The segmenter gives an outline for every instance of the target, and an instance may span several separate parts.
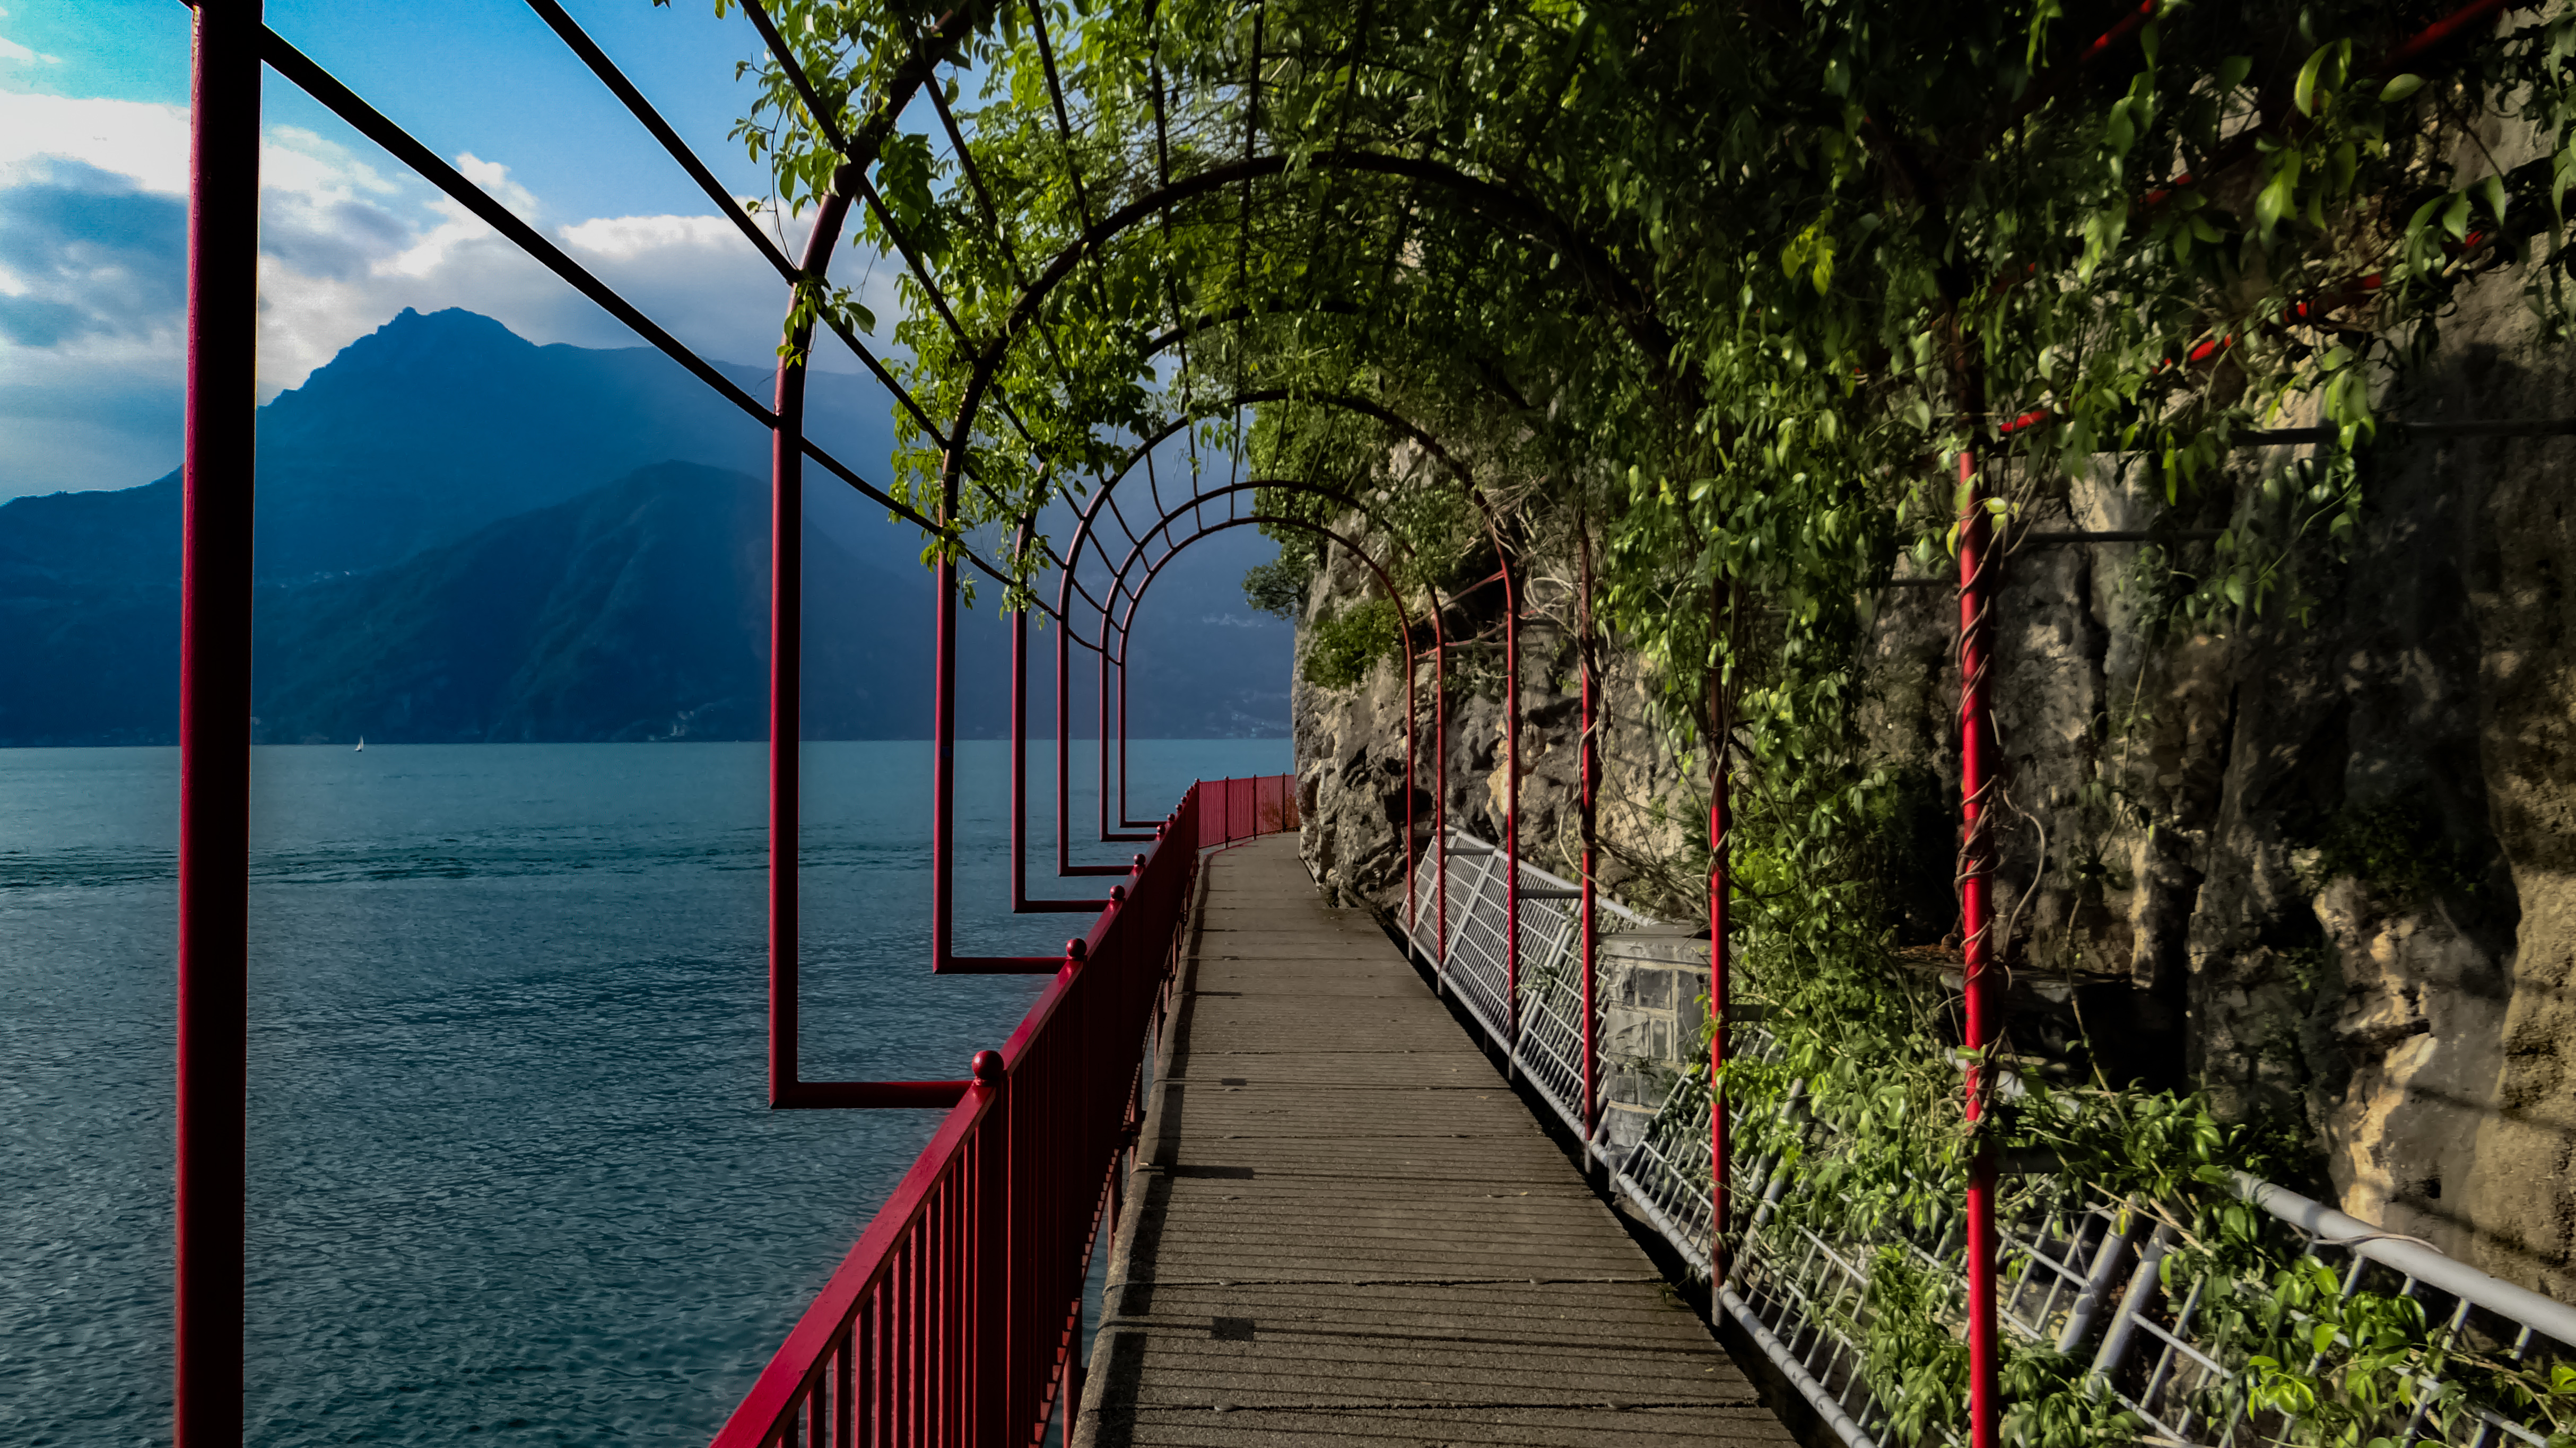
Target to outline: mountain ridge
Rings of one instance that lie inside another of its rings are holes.
[[[268,740],[422,737],[545,739],[765,737],[765,693],[740,681],[766,664],[765,600],[768,432],[655,351],[537,346],[477,313],[404,311],[260,411],[256,705]],[[176,472],[135,488],[25,496],[0,505],[0,746],[167,743],[175,738],[181,491]],[[930,578],[917,561],[922,538],[826,476],[807,484],[808,738],[926,736]],[[1212,601],[1239,606],[1234,579],[1264,546],[1245,532],[1178,559],[1138,631],[1151,639],[1131,693],[1138,736],[1285,734],[1289,640],[1284,625],[1220,626]],[[866,379],[816,373],[813,434],[856,467],[891,452],[891,426]],[[967,625],[960,732],[1005,733],[1003,644]],[[687,469],[731,478],[733,512],[681,496],[715,486]],[[653,654],[648,616],[686,647]],[[1075,720],[1089,721],[1087,669],[1077,669]],[[753,634],[712,629],[716,616],[757,621]],[[479,567],[483,584],[465,589],[455,579]],[[1042,665],[1032,693],[1052,693]]]

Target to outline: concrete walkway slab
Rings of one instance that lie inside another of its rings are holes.
[[[1212,855],[1190,960],[1129,1190],[1075,1442],[1078,1448],[1252,1448],[1256,1445],[1567,1445],[1747,1444],[1747,1448],[1791,1448],[1793,1441],[1699,1319],[1682,1303],[1482,1054],[1364,912],[1327,909],[1297,859],[1294,838],[1273,837]]]

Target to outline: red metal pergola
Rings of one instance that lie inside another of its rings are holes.
[[[1133,617],[1163,565],[1193,543],[1227,529],[1259,525],[1309,528],[1365,562],[1399,610],[1407,608],[1396,570],[1350,537],[1283,512],[1234,510],[1234,496],[1269,489],[1373,511],[1345,492],[1304,480],[1241,482],[1163,505],[1094,597],[1075,576],[1087,555],[1111,565],[1098,525],[1119,481],[1170,431],[1145,439],[1083,508],[1053,605],[1037,607],[1057,624],[1056,758],[1058,877],[1123,876],[1105,900],[1035,900],[1025,891],[1026,612],[1011,625],[1013,908],[1101,912],[1062,955],[972,958],[952,951],[958,567],[1006,571],[962,546],[944,551],[933,567],[937,592],[934,691],[933,971],[1040,973],[1056,977],[1036,1011],[1001,1052],[980,1053],[969,1078],[951,1081],[804,1081],[798,1061],[797,867],[803,469],[807,461],[935,535],[956,515],[967,440],[1007,353],[1036,329],[1039,303],[1090,251],[1201,196],[1285,172],[1286,157],[1248,155],[1175,181],[1098,220],[1075,245],[1036,271],[1001,331],[980,352],[956,416],[934,420],[858,338],[826,320],[899,405],[948,450],[937,507],[927,514],[901,503],[805,436],[806,315],[797,321],[766,406],[744,392],[576,262],[264,25],[260,0],[197,0],[192,64],[179,860],[176,1439],[183,1448],[239,1442],[241,1427],[255,305],[263,65],[280,72],[773,432],[768,766],[769,1099],[774,1107],[948,1107],[940,1141],[898,1194],[907,1210],[1004,1213],[958,1239],[957,1293],[1001,1293],[1027,1275],[1012,1264],[1091,1249],[993,1205],[1009,1174],[1090,1170],[990,1124],[1036,1108],[1011,1083],[1024,1072],[1051,1081],[1096,1112],[1120,1110],[1063,1032],[1129,1029],[1150,1016],[1154,972],[1178,921],[1198,848],[1235,837],[1233,786],[1189,799],[1153,828],[1128,816],[1123,702]],[[1984,817],[1990,762],[1988,533],[1970,459],[1961,480],[1972,485],[1960,561],[1968,1117],[1985,1111],[1994,1027]],[[802,257],[790,260],[750,221],[651,106],[553,0],[528,1],[793,286],[821,284],[855,201],[900,239],[866,175],[875,140],[846,134],[756,0],[743,9],[846,161],[822,202]],[[869,1305],[911,1248],[899,1223],[852,1250],[857,1274],[809,1311],[790,1347],[811,1351],[811,1371],[760,1399],[781,1414],[850,1410]],[[1471,475],[1438,440],[1372,398],[1301,396],[1377,419],[1425,448],[1477,506],[1503,589],[1506,799],[1502,819],[1506,858],[1518,861],[1520,616],[1524,601],[1505,530]],[[1004,1442],[1078,1373],[1078,1343],[1033,1367],[1002,1320],[962,1322],[952,1346],[970,1356],[1004,1353],[1009,1381],[958,1365],[960,1391],[973,1406],[971,1442]],[[1070,861],[1067,781],[1070,647],[1086,647],[1098,660],[1101,841],[1153,842],[1126,867]],[[1994,1389],[1992,1161],[1982,1150],[1969,1189],[1972,1445],[1992,1448]],[[1728,727],[1712,679],[1710,997],[1721,1024],[1729,1001]],[[1581,802],[1585,1117],[1595,1113],[1593,795],[1599,778],[1594,664],[1584,665]],[[1460,600],[1425,596],[1435,669],[1433,846],[1440,872],[1438,939],[1447,943],[1447,652],[1441,614]],[[882,116],[893,114],[953,59],[967,22],[938,19],[922,49],[927,58],[890,78]],[[1418,854],[1413,817],[1419,641],[1426,637],[1404,611],[1408,900]],[[1461,187],[1423,163],[1361,153],[1324,153],[1303,162]],[[1517,870],[1510,872],[1504,954],[1515,1036],[1520,965]],[[1720,1238],[1726,1223],[1726,1113],[1721,1095],[1713,1125]],[[1111,692],[1116,694],[1118,820],[1109,818]],[[1067,1117],[1049,1128],[1090,1148],[1110,1138]],[[1077,595],[1099,616],[1096,641],[1073,628]],[[962,156],[972,162],[935,85],[927,86]],[[1227,400],[1236,409],[1285,396],[1254,389]],[[1061,1318],[1061,1302],[1027,1306],[1031,1322]],[[738,1414],[745,1443],[776,1426]],[[1294,822],[1293,789],[1285,781],[1275,818]],[[916,256],[904,252],[931,297],[939,297]],[[1224,497],[1228,516],[1210,523],[1202,510]],[[1723,1028],[1710,1065],[1725,1065]]]

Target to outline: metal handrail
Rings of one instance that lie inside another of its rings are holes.
[[[1096,1246],[1114,1232],[1120,1159],[1132,1147],[1145,1053],[1165,1018],[1203,849],[1297,827],[1292,778],[1272,776],[1195,783],[1084,939],[1068,942],[1063,965],[1000,1051],[979,1052],[962,1097],[713,1440],[713,1448],[778,1448],[865,1443],[937,1443],[989,1448],[1033,1442],[1077,1390],[1083,1285]]]
[[[2242,1350],[2215,1339],[2200,1314],[2228,1281],[2198,1280],[2178,1303],[2163,1302],[2162,1268],[2177,1238],[2137,1203],[2035,1180],[2008,1194],[1998,1211],[1998,1322],[2031,1347],[2090,1357],[2093,1377],[2142,1423],[2139,1440],[2170,1448],[2237,1448],[2250,1440]],[[1833,1242],[1794,1220],[1770,1225],[1799,1179],[1747,1133],[1732,1160],[1742,1190],[1731,1203],[1729,1279],[1716,1285],[1717,1302],[1846,1448],[1876,1448],[1891,1435],[1891,1413],[1863,1372],[1870,1265],[1882,1245],[1935,1272],[1960,1273],[1962,1249],[1955,1210],[1879,1241]],[[2240,1172],[2236,1192],[2304,1239],[2304,1253],[2347,1252],[2342,1291],[2359,1290],[2365,1262],[2396,1275],[2399,1295],[2441,1294],[2436,1325],[2416,1367],[2417,1401],[2402,1441],[2433,1437],[2467,1448],[2540,1448],[2547,1436],[2494,1407],[2468,1403],[2443,1424],[2431,1404],[2451,1390],[2450,1345],[2462,1339],[2473,1310],[2493,1316],[2494,1354],[2528,1364],[2551,1352],[2576,1357],[2576,1308],[2487,1275],[2432,1248]],[[1578,1090],[1548,1049],[1583,1008],[1567,981],[1565,931],[1546,914],[1565,881],[1461,832],[1450,834],[1448,950],[1424,933],[1410,937],[1417,952],[1492,1039],[1509,1042],[1500,957],[1505,871],[1517,863],[1524,936],[1519,1037],[1510,1061],[1563,1120],[1578,1122]],[[1587,1143],[1639,1217],[1686,1262],[1706,1273],[1712,1261],[1710,1100],[1704,1074],[1680,1073],[1638,1143],[1621,1154]],[[1832,1127],[1806,1114],[1804,1083],[1792,1081],[1775,1106],[1815,1156],[1833,1151]],[[1777,1051],[1765,1030],[1739,1026],[1733,1056],[1760,1057]],[[1418,871],[1412,918],[1429,920],[1438,871]],[[1604,898],[1599,907],[1642,926],[1646,917]],[[1964,1442],[1963,1424],[1934,1426],[1932,1437]]]
[[[2480,1272],[2420,1242],[2388,1234],[2382,1228],[2240,1171],[2233,1176],[2239,1194],[2281,1220],[2326,1243],[2347,1247],[2354,1255],[2377,1262],[2416,1280],[2537,1330],[2563,1343],[2576,1344],[2576,1308]]]

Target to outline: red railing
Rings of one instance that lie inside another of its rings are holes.
[[[1299,828],[1293,774],[1198,782],[1196,789],[1201,803],[1199,845],[1204,848]]]
[[[1082,940],[1069,942],[1063,967],[999,1052],[980,1052],[946,1120],[714,1440],[715,1448],[1020,1448],[1040,1442],[1064,1398],[1078,1395],[1082,1290],[1094,1249],[1114,1227],[1119,1162],[1141,1117],[1141,1071],[1178,963],[1202,847],[1294,827],[1294,800],[1288,777],[1199,782],[1160,828],[1155,843]]]

